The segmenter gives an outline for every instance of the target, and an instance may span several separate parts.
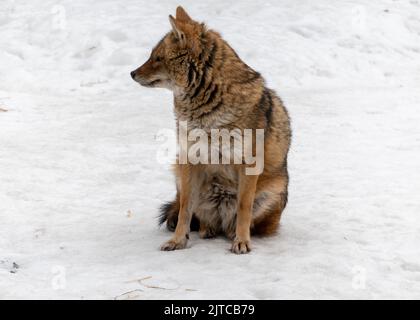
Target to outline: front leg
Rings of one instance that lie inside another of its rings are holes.
[[[252,219],[252,212],[258,178],[258,175],[246,175],[244,171],[241,170],[239,177],[238,200],[238,204],[236,226],[236,235],[232,245],[231,252],[238,254],[242,254],[247,253],[251,250],[250,235],[250,231]]]
[[[174,235],[173,235],[172,239],[166,242],[161,246],[161,250],[166,251],[170,251],[185,248],[188,240],[192,215],[191,211],[189,209],[189,204],[191,188],[190,181],[190,167],[188,164],[178,165],[178,171],[180,182],[180,205],[178,219]]]

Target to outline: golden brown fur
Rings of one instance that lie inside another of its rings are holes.
[[[175,200],[162,207],[162,222],[167,221],[168,228],[175,231],[174,237],[162,246],[163,251],[184,248],[186,244],[190,227],[200,231],[200,236],[204,238],[223,233],[233,240],[232,251],[236,253],[247,253],[250,249],[250,233],[264,235],[273,234],[277,229],[281,214],[287,202],[288,173],[287,168],[287,155],[290,143],[291,132],[288,114],[281,101],[272,90],[266,88],[263,78],[240,59],[236,53],[221,37],[217,32],[207,29],[205,25],[192,20],[181,7],[177,7],[176,19],[170,16],[170,20],[173,30],[166,35],[153,50],[150,59],[143,65],[132,73],[132,78],[144,86],[157,87],[165,87],[173,90],[176,120],[178,125],[180,121],[188,121],[188,130],[199,128],[208,132],[212,129],[264,129],[264,171],[259,175],[245,175],[244,170],[247,165],[179,164],[174,167],[178,192]]]

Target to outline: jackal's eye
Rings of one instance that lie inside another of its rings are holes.
[[[160,56],[156,56],[158,57],[155,57],[155,60],[156,62],[160,62],[164,59]]]

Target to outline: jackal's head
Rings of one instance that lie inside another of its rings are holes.
[[[183,88],[187,87],[190,81],[191,74],[190,67],[193,61],[196,61],[201,56],[203,41],[205,37],[206,31],[205,25],[192,20],[182,7],[179,6],[176,11],[176,19],[170,14],[169,21],[173,29],[162,38],[152,51],[150,57],[145,63],[135,70],[131,72],[131,77],[140,84],[147,87],[162,87],[174,90],[177,88]]]

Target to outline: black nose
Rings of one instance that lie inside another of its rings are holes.
[[[135,71],[132,71],[130,74],[133,80],[135,77]]]

